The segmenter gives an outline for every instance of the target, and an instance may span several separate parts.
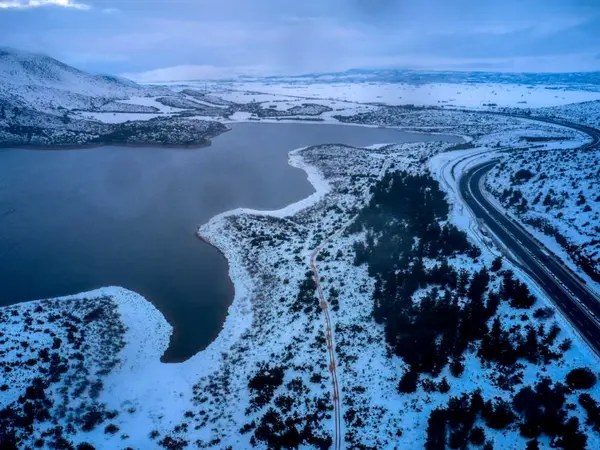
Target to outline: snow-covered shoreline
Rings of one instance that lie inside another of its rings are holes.
[[[91,302],[98,298],[111,298],[116,304],[125,330],[125,345],[119,355],[121,362],[104,380],[104,387],[100,400],[114,406],[127,404],[137,412],[127,423],[135,425],[129,433],[134,442],[144,442],[149,429],[165,430],[175,425],[176,418],[183,414],[190,389],[201,377],[209,374],[219,363],[221,358],[252,324],[251,300],[256,287],[237,248],[237,243],[221,228],[225,219],[234,215],[262,215],[282,218],[293,215],[317,203],[331,188],[318,169],[302,160],[301,148],[290,152],[289,164],[304,171],[315,192],[309,196],[278,210],[272,211],[260,211],[249,209],[236,209],[219,214],[197,229],[199,237],[216,248],[227,260],[229,277],[234,287],[234,296],[221,330],[213,342],[205,349],[183,363],[168,364],[161,362],[161,357],[168,347],[173,329],[164,316],[149,300],[134,292],[120,287],[107,287],[48,300],[36,300],[17,304],[17,308],[30,308],[41,302],[50,301],[67,302],[84,299]],[[98,429],[84,435],[96,442],[108,441],[102,430]],[[170,396],[161,387],[161,380],[181,380],[181,382],[169,384]]]
[[[292,307],[298,300],[311,250],[368,203],[370,186],[391,166],[397,171],[432,174],[446,191],[451,213],[448,220],[464,230],[483,250],[482,260],[470,266],[466,259],[451,262],[470,270],[489,263],[499,254],[480,234],[476,224],[457,196],[458,174],[472,165],[500,154],[494,151],[518,144],[527,132],[557,134],[556,126],[523,123],[506,118],[498,119],[499,124],[449,124],[456,117],[438,111],[432,122],[440,121],[439,130],[449,129],[448,134],[459,135],[474,148],[445,152],[451,146],[439,142],[396,145],[372,145],[362,150],[340,145],[304,147],[289,152],[288,165],[303,170],[315,192],[278,210],[233,209],[219,214],[197,228],[197,237],[217,249],[227,261],[229,279],[235,292],[218,336],[204,349],[184,363],[167,364],[160,361],[173,330],[162,313],[141,295],[114,286],[59,298],[58,302],[109,297],[115,303],[125,328],[119,364],[103,379],[104,386],[98,400],[123,413],[113,420],[127,435],[128,443],[141,448],[158,447],[158,440],[148,435],[153,430],[160,436],[199,440],[197,446],[247,448],[249,436],[239,429],[264,418],[263,411],[252,410],[253,399],[248,380],[270,370],[269,365],[284,367],[285,382],[277,392],[281,397],[294,394],[291,384],[309,386],[308,391],[298,391],[299,397],[326,405],[330,394],[324,383],[312,379],[329,375],[319,353],[325,348],[320,321],[314,319],[314,304],[297,316]],[[321,280],[329,296],[341,291],[341,310],[333,312],[337,349],[359,363],[350,364],[341,357],[341,387],[363,389],[350,396],[347,391],[341,398],[349,412],[355,396],[384,411],[388,426],[366,412],[367,425],[362,438],[376,446],[402,425],[405,441],[423,443],[428,409],[442,405],[442,395],[398,395],[396,378],[407,366],[400,358],[387,356],[382,327],[368,321],[372,313],[373,280],[365,268],[352,266],[352,245],[364,238],[364,234],[341,236],[326,247]],[[562,379],[571,365],[597,360],[565,320],[557,320],[575,344],[568,361],[549,369],[554,380]],[[453,379],[452,396],[488,382],[489,374],[473,354],[469,356],[467,367],[478,372],[471,377]],[[113,447],[119,436],[106,433],[102,426],[87,433],[72,436]],[[325,122],[290,122],[378,127],[374,124]],[[320,433],[329,434],[330,419],[320,417]],[[510,397],[490,384],[484,387],[484,393]],[[532,289],[542,305],[551,305],[541,290]],[[535,382],[534,365],[525,371],[527,384]],[[516,322],[508,306],[503,311],[508,324]],[[343,425],[344,432],[357,432],[349,422]],[[388,125],[393,128],[415,130],[410,126]],[[29,308],[38,302],[28,302],[17,307]],[[287,123],[261,118],[260,122]],[[368,342],[360,340],[361,332],[368,336]],[[514,442],[504,436],[499,443]],[[421,133],[434,134],[429,126]],[[571,134],[567,144],[578,141]],[[188,423],[198,431],[187,430]],[[420,407],[426,413],[416,414]],[[465,133],[476,130],[472,137]],[[443,376],[451,376],[445,368]]]
[[[225,319],[222,329],[217,337],[207,348],[193,357],[190,361],[194,360],[204,353],[213,351],[213,347],[226,347],[228,343],[232,343],[252,324],[251,297],[256,288],[252,278],[248,273],[237,249],[237,243],[231,240],[227,233],[223,232],[223,222],[227,217],[245,215],[259,215],[280,218],[291,216],[304,209],[316,204],[330,189],[329,184],[317,168],[306,163],[302,158],[301,153],[306,147],[290,151],[288,161],[291,166],[305,171],[307,178],[315,192],[305,198],[277,210],[258,210],[247,208],[238,208],[221,213],[213,217],[206,223],[198,227],[197,233],[200,239],[216,248],[226,259],[228,267],[228,275],[234,289],[234,294]]]

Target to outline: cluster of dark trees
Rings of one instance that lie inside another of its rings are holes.
[[[503,279],[499,294],[503,300],[510,301],[510,305],[515,308],[526,309],[530,308],[535,303],[536,299],[530,292],[526,284],[513,278],[513,273],[510,271],[503,271]]]
[[[355,248],[355,264],[367,263],[372,277],[391,269],[405,270],[409,268],[412,259],[426,257],[430,258],[447,257],[460,253],[467,253],[476,258],[480,255],[480,250],[469,243],[465,234],[452,225],[447,223],[440,227],[440,222],[447,219],[449,207],[444,194],[435,180],[428,175],[414,175],[402,171],[387,174],[371,188],[372,197],[369,204],[361,212],[349,231],[354,232],[367,229],[366,243],[357,244]]]
[[[481,392],[477,390],[470,394],[464,394],[460,397],[452,397],[445,408],[439,408],[432,411],[428,420],[427,433],[427,438],[425,446],[426,450],[444,450],[448,447],[455,449],[467,448],[470,444],[480,446],[486,442],[485,430],[475,424],[479,419],[485,423],[487,427],[497,430],[502,430],[514,422],[515,416],[508,403],[498,398],[491,401],[484,401]]]
[[[494,362],[509,367],[513,365],[520,359],[524,359],[532,363],[548,363],[553,360],[562,358],[561,351],[566,351],[570,345],[570,341],[566,340],[561,343],[558,350],[553,350],[560,328],[554,323],[546,333],[543,323],[538,328],[527,326],[525,336],[513,329],[505,330],[502,326],[500,319],[496,316],[491,327],[482,337],[478,355],[484,361]]]
[[[579,404],[583,407],[587,414],[587,423],[593,427],[596,432],[600,433],[600,406],[598,402],[587,393],[584,393],[579,396],[578,400]]]
[[[284,368],[278,366],[272,367],[265,363],[259,364],[257,373],[249,380],[248,386],[252,395],[250,402],[249,412],[247,410],[247,415],[253,411],[255,411],[263,407],[270,402],[273,397],[275,391],[283,382],[285,372]]]
[[[50,413],[53,406],[53,400],[45,393],[51,383],[38,377],[34,379],[17,401],[0,410],[0,449],[14,450],[23,448],[24,443],[21,439],[35,434],[35,427],[42,423],[46,424],[53,421]],[[83,443],[76,446],[65,436],[75,431],[71,424],[65,428],[61,426],[51,426],[42,431],[35,440],[34,444],[35,448],[47,448],[59,450],[89,450],[95,448],[89,444]],[[89,431],[108,418],[115,418],[118,413],[105,411],[104,406],[102,405],[90,410],[79,419],[78,423],[83,431]]]
[[[522,192],[518,189],[513,189],[512,187],[507,189],[505,188],[501,194],[500,199],[503,205],[509,207],[515,207],[516,211],[521,214],[527,212],[528,206],[528,202]]]
[[[532,177],[533,179],[533,173],[528,169],[520,169],[513,174],[511,178],[511,182],[514,184],[521,184],[524,182],[529,181]]]
[[[42,423],[50,420],[50,410],[53,404],[52,400],[48,398],[45,390],[49,385],[40,378],[35,378],[22,396],[14,403],[3,408],[0,412],[0,448],[18,448],[21,433],[29,434],[33,434],[33,427],[35,422]]]
[[[306,445],[323,450],[331,448],[332,440],[330,436],[322,437],[314,434],[315,430],[320,427],[319,423],[323,420],[323,413],[316,412],[312,415],[306,416],[301,416],[295,415],[286,417],[282,417],[275,408],[271,408],[263,415],[258,424],[251,439],[251,444],[255,445],[259,442],[266,444],[269,449],[295,449],[301,446]]]
[[[519,329],[504,330],[498,321],[489,330],[488,323],[494,316],[501,302],[506,301],[516,308],[530,308],[536,300],[525,284],[515,279],[510,271],[501,271],[502,260],[495,260],[490,270],[503,276],[500,292],[489,292],[490,271],[485,267],[472,275],[464,269],[458,272],[448,264],[447,259],[454,255],[465,254],[476,260],[480,252],[468,242],[465,234],[450,224],[439,225],[448,218],[448,204],[436,181],[428,176],[398,172],[388,174],[372,188],[372,198],[369,204],[359,215],[352,231],[367,230],[366,242],[355,245],[355,263],[367,263],[370,274],[375,280],[373,317],[376,321],[384,324],[386,340],[396,355],[401,357],[411,367],[400,382],[399,389],[404,392],[410,392],[416,388],[419,373],[439,374],[449,362],[451,371],[456,376],[460,376],[464,369],[462,365],[463,353],[472,342],[482,340],[484,345],[480,355],[483,359],[510,365],[520,358],[548,361],[555,356],[549,348],[556,338],[557,330],[532,330],[524,340]],[[419,300],[412,300],[416,291],[431,285],[435,287],[425,292]],[[438,260],[433,267],[426,268],[423,262],[424,257]]]
[[[518,425],[521,436],[531,439],[537,438],[543,434],[550,437],[556,446],[573,450],[586,448],[587,438],[579,429],[579,422],[577,418],[568,418],[566,396],[569,390],[566,386],[560,383],[552,384],[550,379],[544,378],[533,388],[529,386],[522,388],[513,398],[512,405],[520,420]]]
[[[542,202],[543,206],[546,206],[546,211],[549,211],[551,208],[556,207],[562,208],[564,205],[564,196],[569,194],[567,193],[563,193],[563,198],[560,198],[554,189],[550,188],[546,194]]]
[[[254,447],[259,443],[265,444],[269,449],[297,448],[308,445],[313,448],[326,449],[331,448],[332,440],[330,436],[322,436],[318,434],[324,419],[331,417],[330,413],[333,407],[327,397],[315,399],[310,405],[306,404],[310,413],[299,415],[292,411],[300,406],[301,393],[305,393],[307,389],[300,378],[295,378],[286,384],[286,393],[277,396],[273,403],[259,419],[243,426],[239,432],[243,434],[253,432],[250,441]],[[260,404],[264,407],[273,396],[275,389],[283,383],[283,370],[278,368],[269,368],[264,364],[258,374],[250,381],[249,385],[254,393],[269,399]]]
[[[59,302],[47,301],[39,304],[34,308],[25,310],[20,319],[23,332],[33,332],[46,334],[51,343],[37,350],[32,341],[14,342],[31,353],[29,359],[24,357],[0,362],[0,372],[7,373],[18,371],[35,371],[37,375],[14,402],[0,406],[0,448],[22,448],[26,442],[33,441],[36,447],[67,449],[76,448],[67,438],[79,430],[89,432],[104,422],[117,416],[117,411],[108,411],[105,404],[96,401],[102,387],[101,377],[93,380],[84,364],[85,357],[81,350],[86,341],[86,326],[97,320],[103,320],[103,328],[101,348],[103,360],[96,368],[97,376],[108,373],[120,361],[115,356],[124,345],[123,335],[125,330],[113,301],[108,298],[99,298],[92,302],[83,298],[69,303],[72,312],[62,310]],[[91,400],[77,407],[70,403],[70,398],[77,398],[88,395]],[[59,398],[49,395],[50,389],[62,382]],[[46,427],[49,423],[67,417],[65,426]],[[0,391],[19,388],[0,382]],[[52,330],[61,330],[67,336],[61,339]],[[10,317],[19,317],[19,311],[12,308]],[[4,314],[0,313],[0,324],[7,319]],[[54,326],[42,329],[47,323]]]
[[[291,305],[291,312],[296,313],[303,312],[307,314],[313,313],[318,314],[321,312],[319,302],[315,294],[317,286],[312,271],[308,270],[305,274],[305,278],[301,281],[298,294]]]
[[[432,411],[428,422],[426,450],[461,449],[467,448],[471,445],[482,445],[485,441],[485,429],[474,425],[483,422],[489,429],[502,430],[513,424],[517,427],[521,436],[529,440],[527,448],[538,448],[537,440],[541,435],[549,436],[553,447],[573,450],[586,449],[587,437],[581,430],[578,418],[568,416],[568,405],[565,398],[570,389],[561,383],[552,384],[550,379],[544,378],[532,388],[528,386],[520,390],[510,402],[497,398],[493,400],[484,401],[480,391],[451,398],[447,406]],[[582,394],[584,400],[592,409],[594,400],[587,394]]]

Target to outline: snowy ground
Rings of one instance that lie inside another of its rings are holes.
[[[562,117],[598,126],[597,106],[600,102],[600,92],[581,89],[562,90],[540,86],[510,84],[472,83],[468,84],[438,83],[415,85],[400,83],[355,83],[291,84],[255,81],[242,83],[234,82],[208,85],[204,83],[183,82],[171,87],[172,98],[203,105],[207,108],[222,108],[222,116],[218,116],[218,110],[208,116],[214,119],[230,121],[257,121],[274,122],[283,120],[316,120],[336,123],[335,116],[348,116],[377,110],[376,105],[386,105],[446,108],[450,109],[495,110],[506,108],[531,111],[541,115]],[[188,108],[173,108],[156,101],[157,97],[134,97],[122,101],[129,104],[157,108],[159,114],[177,114],[194,109],[189,102]],[[85,117],[111,123],[154,117],[122,113],[85,113]],[[307,103],[328,108],[322,112],[306,115],[300,107]],[[580,102],[590,102],[578,107],[571,106]],[[206,115],[200,111],[198,115]]]
[[[596,150],[586,151],[560,150],[521,152],[505,159],[491,171],[486,180],[486,188],[502,206],[508,209],[555,253],[561,256],[594,286],[600,292],[600,175],[598,167],[600,163],[600,151]]]
[[[233,83],[227,87],[232,90],[223,95],[229,100],[237,102],[253,100],[260,101],[273,101],[272,95],[284,97],[298,97],[327,100],[340,100],[361,103],[378,103],[390,105],[440,106],[472,108],[488,108],[492,106],[530,108],[547,107],[600,99],[600,92],[592,92],[585,90],[566,91],[549,89],[543,86],[531,86],[512,84],[445,84],[441,83],[418,85],[399,83],[340,83],[308,84],[272,84],[265,82],[255,82],[251,83]]]
[[[593,101],[585,101],[580,103],[576,103],[552,107],[539,108],[535,113],[551,117],[561,118],[574,123],[578,123],[596,128],[600,128],[600,101],[597,100]]]
[[[326,342],[320,309],[314,293],[307,298],[300,296],[300,287],[306,276],[311,250],[341,227],[368,199],[368,188],[387,170],[407,170],[414,173],[433,172],[447,190],[453,209],[452,221],[469,232],[476,243],[479,238],[468,215],[456,199],[452,168],[457,161],[476,161],[472,154],[482,154],[486,147],[440,153],[451,144],[419,143],[357,149],[340,146],[321,146],[292,152],[289,163],[305,170],[316,192],[306,199],[276,212],[237,210],[217,216],[199,229],[199,235],[223,251],[229,262],[229,271],[236,293],[221,334],[209,348],[183,364],[162,364],[159,359],[167,344],[171,329],[158,311],[138,295],[115,287],[56,301],[26,303],[9,308],[23,315],[37,306],[52,304],[55,311],[73,311],[72,300],[85,297],[88,310],[100,298],[107,298],[116,305],[124,330],[122,350],[116,352],[117,362],[104,378],[98,401],[108,411],[119,411],[118,416],[108,418],[90,432],[83,432],[70,416],[58,421],[66,426],[71,422],[76,430],[63,435],[76,444],[85,441],[104,448],[125,444],[137,448],[180,446],[219,448],[266,448],[269,444],[258,430],[290,419],[305,429],[305,445],[327,444],[334,434]],[[485,398],[510,398],[511,393],[499,387],[495,367],[484,365],[473,353],[465,359],[466,374],[456,379],[445,369],[438,377],[422,377],[423,386],[413,394],[398,394],[397,385],[405,366],[401,359],[389,357],[382,328],[371,319],[373,282],[365,268],[353,265],[353,245],[362,235],[344,235],[327,245],[318,264],[326,294],[330,300],[342,400],[343,429],[348,449],[358,442],[377,448],[422,448],[429,413],[452,397],[479,387]],[[560,382],[571,368],[599,363],[582,341],[557,317],[562,329],[557,340],[572,339],[573,344],[562,358],[540,368],[525,361],[521,370],[524,386],[546,375]],[[483,254],[477,263],[461,256],[448,261],[455,267],[473,271],[491,262],[498,252],[490,244],[480,240]],[[514,429],[496,433],[486,429],[487,437],[497,447],[522,448],[525,442]],[[504,304],[498,313],[506,324],[522,323],[521,314]],[[252,389],[248,380],[261,380],[260,375],[278,379],[271,389]],[[85,355],[86,366],[107,351],[108,342],[93,347]],[[438,384],[445,377],[452,387],[448,393],[426,391],[427,380]],[[600,445],[597,433],[588,430],[589,449]],[[2,398],[3,404],[15,400],[19,390],[11,389]],[[538,307],[551,305],[542,293],[536,292]],[[8,342],[14,342],[23,332],[15,328]],[[509,132],[499,146],[504,147],[514,139]],[[58,399],[61,384],[48,390]],[[471,142],[477,146],[489,139],[482,136]],[[18,367],[12,375],[23,381],[22,372]],[[578,409],[574,413],[585,423],[585,413]],[[78,365],[70,363],[66,380]],[[118,322],[105,322],[109,328],[120,327]],[[598,386],[589,392],[598,399]],[[576,392],[569,401],[577,405]],[[482,125],[501,128],[508,124]],[[50,327],[59,336],[60,328]],[[528,315],[527,321],[539,321]],[[18,319],[14,326],[24,326]],[[40,340],[41,347],[50,345]],[[26,341],[37,342],[33,336]]]
[[[27,303],[0,310],[4,325],[0,332],[0,346],[7,382],[0,381],[0,406],[14,405],[34,378],[49,368],[39,362],[27,363],[59,337],[62,377],[45,389],[65,438],[76,444],[88,441],[101,448],[128,446],[136,448],[268,448],[271,444],[263,434],[287,420],[303,431],[303,445],[328,446],[334,430],[326,342],[317,297],[301,295],[311,251],[348,221],[369,199],[368,189],[389,169],[431,174],[438,180],[451,206],[450,221],[467,233],[483,252],[477,263],[461,255],[448,261],[453,267],[471,272],[491,263],[500,251],[482,235],[457,195],[458,176],[468,166],[496,156],[504,157],[487,186],[497,197],[513,185],[514,173],[525,167],[536,176],[517,185],[530,206],[520,218],[545,217],[598,264],[599,179],[598,152],[578,153],[571,150],[587,140],[587,136],[568,128],[516,118],[457,111],[449,108],[546,107],[539,112],[598,127],[596,109],[586,115],[587,106],[567,104],[600,99],[600,92],[550,90],[540,86],[476,84],[317,84],[312,86],[260,83],[212,85],[208,94],[201,91],[204,85],[184,84],[173,88],[176,95],[207,107],[223,109],[222,121],[286,121],[299,119],[370,126],[388,126],[429,133],[464,135],[466,143],[455,146],[439,143],[392,145],[361,149],[332,145],[298,150],[290,154],[290,164],[305,170],[316,193],[279,211],[236,210],[218,216],[199,228],[199,235],[225,254],[236,293],[221,333],[208,348],[183,364],[160,363],[172,330],[160,313],[139,295],[119,288],[107,288],[62,299]],[[511,398],[511,393],[497,385],[497,367],[483,364],[473,350],[466,356],[466,374],[456,379],[446,369],[436,377],[426,375],[415,394],[398,394],[397,385],[406,365],[398,357],[390,357],[383,328],[372,320],[374,280],[363,266],[353,265],[354,244],[365,236],[344,234],[328,244],[318,266],[332,310],[346,448],[354,448],[358,441],[373,448],[423,448],[429,413],[453,397],[480,387],[485,398]],[[597,358],[556,311],[551,320],[562,328],[557,341],[572,340],[573,346],[559,359],[543,367],[523,361],[521,385],[532,385],[544,375],[560,382],[573,367],[599,367]],[[157,108],[155,113],[109,112],[77,112],[80,116],[111,124],[180,114],[186,110],[169,106],[155,100],[166,93],[118,100],[126,104]],[[91,408],[75,399],[99,381],[92,406],[105,412],[92,431],[82,431],[78,418]],[[514,428],[498,432],[485,429],[495,448],[525,448],[525,441]],[[503,304],[498,313],[506,327],[518,324],[539,326],[543,321]],[[568,399],[588,436],[588,448],[600,448],[600,436],[585,423],[585,416],[573,391]],[[444,378],[450,381],[450,392],[426,392],[426,382],[439,383]],[[44,421],[27,437],[31,443],[54,424]],[[106,311],[85,326],[79,326],[98,304]],[[554,188],[558,203],[543,209],[544,195]],[[551,302],[536,289],[536,307],[552,307]],[[448,109],[415,109],[406,105],[443,107]],[[599,400],[600,384],[588,392]],[[84,350],[75,346],[85,333]],[[201,108],[187,115],[201,118]],[[580,190],[587,201],[578,205]],[[379,103],[404,106],[380,108]],[[549,441],[541,439],[542,448],[548,448]],[[500,152],[514,149],[510,157]],[[551,245],[559,255],[565,250]],[[497,289],[499,277],[490,286]]]

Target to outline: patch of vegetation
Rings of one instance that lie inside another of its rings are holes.
[[[26,304],[0,310],[0,327],[10,321],[12,332],[6,335],[0,332],[0,371],[6,381],[0,388],[3,392],[20,390],[11,394],[17,400],[3,404],[0,410],[0,448],[20,448],[33,444],[53,448],[74,448],[68,438],[80,431],[89,432],[118,414],[114,411],[107,411],[106,404],[96,401],[103,388],[102,377],[110,373],[120,362],[118,354],[125,344],[124,338],[125,328],[118,313],[116,304],[112,298],[97,298],[92,300],[80,299],[65,302],[57,300],[45,300],[30,306]],[[21,351],[29,353],[28,357],[19,356]],[[49,433],[49,426],[54,426]]]
[[[321,310],[320,309],[319,301],[316,295],[317,286],[312,271],[308,270],[305,274],[304,280],[300,283],[298,295],[292,303],[291,306],[291,311],[295,313],[303,312],[308,315],[312,313],[315,314],[319,314]]]
[[[255,411],[267,405],[273,397],[276,389],[282,385],[285,372],[283,367],[273,367],[265,363],[259,364],[257,373],[250,379],[248,386],[252,395],[250,402],[250,411]]]
[[[566,378],[566,382],[569,387],[573,389],[590,389],[596,384],[597,378],[595,374],[588,368],[577,368],[572,370],[567,374]]]
[[[479,446],[485,439],[485,433],[483,429],[475,427],[475,423],[483,421],[487,427],[496,430],[503,430],[514,423],[522,437],[535,440],[543,435],[549,437],[553,447],[574,450],[582,450],[586,448],[587,440],[585,433],[581,431],[577,417],[568,417],[566,398],[567,387],[559,383],[553,384],[546,378],[537,383],[535,388],[525,387],[514,396],[511,404],[498,398],[491,401],[484,401],[480,391],[451,398],[446,407],[433,410],[428,420],[426,450],[441,450],[447,447],[457,449],[467,447],[469,442]],[[583,402],[589,405],[591,410],[594,406],[589,398],[585,398]]]
[[[425,175],[412,175],[406,172],[397,172],[386,176],[372,188],[372,198],[368,206],[361,211],[352,231],[366,230],[366,240],[355,245],[355,264],[368,264],[369,274],[375,278],[373,318],[384,325],[386,340],[395,354],[403,359],[410,369],[399,382],[399,390],[410,393],[415,387],[414,377],[420,373],[439,374],[449,362],[452,374],[459,377],[464,369],[461,361],[464,353],[472,342],[481,340],[480,357],[484,360],[512,366],[520,357],[532,361],[549,361],[560,356],[549,348],[556,338],[532,328],[525,337],[516,329],[504,330],[497,319],[491,330],[487,327],[503,300],[509,302],[512,307],[527,309],[536,302],[525,284],[515,279],[510,271],[502,271],[503,282],[499,293],[489,292],[490,272],[484,267],[472,275],[465,271],[458,272],[448,264],[448,257],[464,255],[476,260],[480,253],[467,239],[465,234],[447,222],[448,204],[436,181]],[[436,264],[427,269],[424,263],[425,258],[437,260]],[[494,262],[494,271],[499,272],[502,260]],[[420,288],[422,292],[418,300],[412,297]]]
[[[296,412],[301,405],[300,396],[293,394],[306,390],[300,378],[292,380],[286,387],[290,393],[277,398],[274,407],[269,408],[256,424],[256,427],[250,441],[253,446],[262,443],[271,449],[298,448],[304,446],[325,450],[331,448],[332,438],[328,434],[324,434],[320,424],[327,418],[331,418],[330,412],[334,408],[328,397],[314,399],[306,402],[305,406],[309,412],[301,415]],[[249,431],[253,427],[249,426],[244,429]]]

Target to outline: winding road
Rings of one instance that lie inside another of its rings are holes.
[[[533,279],[548,296],[591,347],[600,355],[600,300],[581,278],[568,268],[566,264],[553,254],[534,238],[519,224],[493,205],[485,196],[483,190],[483,180],[486,175],[499,160],[492,160],[469,169],[459,178],[459,190],[463,200],[478,220],[483,222],[508,251],[507,257]],[[541,121],[572,128],[585,133],[591,137],[591,142],[581,146],[578,150],[586,150],[596,147],[600,142],[600,131],[587,127],[549,119],[541,119],[527,116],[517,117]]]

